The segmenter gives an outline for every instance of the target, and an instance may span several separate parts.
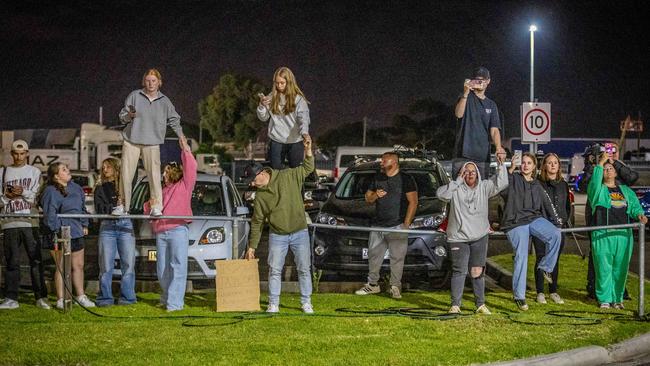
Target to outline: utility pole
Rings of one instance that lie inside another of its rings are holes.
[[[367,124],[368,120],[367,116],[364,116],[363,121],[363,131],[362,146],[365,147],[366,145],[366,136]]]

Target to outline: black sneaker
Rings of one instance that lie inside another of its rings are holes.
[[[542,274],[547,283],[552,284],[553,284],[553,282],[552,273],[544,271],[542,271]]]
[[[518,308],[522,311],[526,311],[528,310],[528,306],[525,299],[515,299],[514,301]]]

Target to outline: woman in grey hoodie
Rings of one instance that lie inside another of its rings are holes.
[[[443,201],[450,202],[450,208],[446,233],[450,248],[452,264],[451,297],[451,306],[449,313],[460,313],[461,300],[468,269],[471,275],[477,313],[490,314],[489,310],[485,304],[484,293],[485,284],[484,279],[484,270],[487,253],[488,234],[490,226],[488,218],[488,200],[503,190],[508,186],[508,175],[505,165],[498,163],[497,174],[490,179],[482,180],[476,164],[472,162],[467,162],[462,167],[456,180],[438,188],[437,195]]]
[[[310,120],[308,102],[298,85],[294,75],[288,67],[280,67],[274,72],[272,93],[267,96],[260,94],[260,100],[257,110],[257,116],[259,120],[269,123],[268,127],[269,147],[268,158],[273,169],[282,169],[284,161],[288,157],[289,168],[298,167],[302,163],[304,154],[303,140],[311,142],[309,131]]]

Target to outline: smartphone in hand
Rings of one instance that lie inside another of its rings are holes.
[[[515,165],[516,166],[521,166],[522,160],[522,150],[515,150],[514,153],[514,157],[513,162]]]

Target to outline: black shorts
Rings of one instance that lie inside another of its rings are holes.
[[[53,250],[55,249],[54,236],[52,235],[42,235],[41,237],[42,249]],[[71,239],[71,251],[76,252],[84,249],[85,245],[84,237],[77,238]],[[62,245],[60,242],[57,247],[58,250],[62,250]]]

